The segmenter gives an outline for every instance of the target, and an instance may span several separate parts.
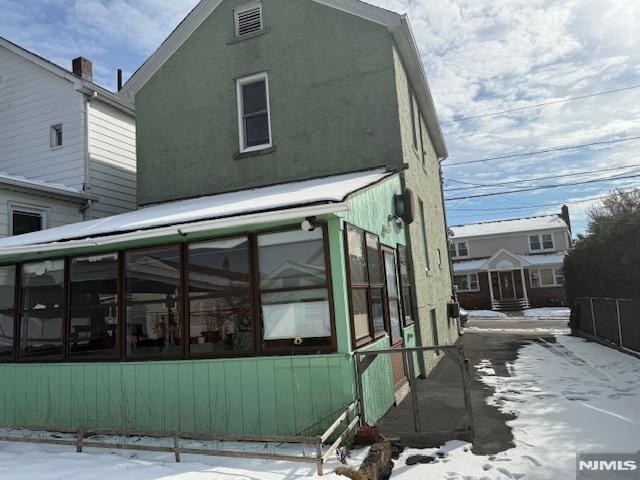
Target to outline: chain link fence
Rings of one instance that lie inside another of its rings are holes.
[[[640,299],[590,298],[577,298],[572,313],[574,328],[589,335],[609,341],[625,349],[640,353]]]

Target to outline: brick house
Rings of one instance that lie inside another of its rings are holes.
[[[560,214],[503,220],[454,226],[450,228],[450,255],[453,261],[454,281],[461,306],[468,309],[517,310],[525,308],[562,305],[566,303],[563,274],[563,261],[571,242],[571,229],[568,209],[565,205]]]

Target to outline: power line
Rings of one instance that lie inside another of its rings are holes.
[[[570,205],[602,200],[615,196],[617,194],[613,194],[596,197],[592,197],[584,199],[571,201],[565,201],[554,203],[538,204],[536,205],[517,207],[482,208],[462,208],[450,207],[449,210],[476,212],[490,211],[491,212],[536,209],[547,207],[556,207],[564,205]],[[630,189],[620,189],[619,192],[629,192],[635,190],[635,188]],[[467,215],[478,215],[471,213]]]
[[[551,148],[537,151],[515,154],[511,154],[475,160],[473,160],[448,164],[442,164],[446,167],[461,165],[472,164],[490,161],[504,159],[531,156],[554,152],[586,148],[591,146],[606,145],[637,140],[639,140],[640,136],[634,136],[625,138],[612,140],[595,142],[584,144],[559,147]]]
[[[491,184],[479,184],[459,181],[454,179],[450,179],[448,180],[470,186],[462,187],[450,188],[443,190],[446,192],[453,191],[466,190],[476,188],[485,188],[525,183],[533,181],[559,178],[563,178],[583,175],[597,173],[611,172],[640,166],[640,164],[632,164],[629,165],[613,168],[576,172],[567,174],[559,175],[544,176],[530,177],[518,180],[503,182],[499,182]]]
[[[640,88],[640,85],[631,85],[633,86],[624,87],[616,89],[589,94],[573,97],[565,99],[546,102],[510,109],[482,114],[463,117],[442,122],[440,122],[440,125],[445,125],[470,120],[502,115],[529,109],[564,103],[608,94]]]
[[[640,174],[630,175],[613,177],[575,182],[560,184],[545,185],[502,192],[495,192],[466,196],[450,198],[446,199],[446,201],[450,201],[468,199],[492,196],[514,193],[526,192],[538,190],[580,185],[601,182],[634,178],[640,177]]]
[[[567,201],[554,203],[538,204],[527,206],[502,207],[486,208],[463,208],[449,207],[450,210],[470,212],[494,212],[526,210],[557,206],[577,204],[609,198],[612,195],[605,195],[607,196],[591,197],[587,199],[572,201]]]

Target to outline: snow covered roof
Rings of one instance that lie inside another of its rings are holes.
[[[0,240],[0,257],[25,253],[64,249],[71,246],[92,246],[108,243],[116,235],[121,241],[140,237],[140,231],[152,230],[146,235],[180,234],[209,229],[263,222],[270,213],[280,219],[287,213],[295,218],[339,212],[348,210],[348,206],[343,203],[349,195],[394,174],[383,169],[366,171],[209,196],[161,204],[110,217],[72,224]],[[172,227],[165,232],[159,230],[163,227]]]
[[[566,255],[566,252],[554,252],[554,253],[534,255],[519,255],[523,260],[533,266],[546,265],[553,265],[562,264]]]
[[[453,267],[454,273],[463,272],[467,272],[480,270],[487,261],[486,257],[481,259],[477,259],[457,262],[453,263]]]
[[[514,266],[514,268],[543,266],[550,265],[561,265],[567,252],[555,252],[546,254],[530,255],[520,255],[514,254],[503,249],[491,258],[485,258],[462,261],[453,263],[453,267],[454,273],[463,273],[479,271],[486,271],[491,264],[492,260],[498,256],[502,252],[511,256],[516,262],[519,260],[521,265]]]
[[[455,239],[470,237],[523,232],[530,231],[537,231],[551,229],[568,228],[566,222],[557,214],[515,219],[502,220],[462,225],[454,226],[450,227]]]
[[[93,198],[90,194],[62,184],[48,182],[40,180],[28,179],[24,177],[12,175],[5,173],[0,173],[0,188],[4,186],[16,189],[25,190],[36,190],[41,193],[61,197],[71,198],[85,201]]]

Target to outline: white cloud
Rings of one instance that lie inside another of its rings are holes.
[[[612,89],[640,83],[640,36],[636,33],[640,18],[640,1],[626,0],[368,0],[375,4],[410,16],[441,119],[475,115]],[[65,66],[75,56],[81,54],[92,57],[97,80],[113,88],[116,67],[132,73],[196,4],[198,0],[29,0],[28,10],[22,0],[0,0],[0,33]],[[512,153],[640,135],[640,88],[614,94],[487,118],[450,124],[443,127],[451,155],[450,163]],[[446,168],[447,178],[481,183],[553,173],[595,169],[634,163],[640,142],[630,142],[603,147]],[[570,199],[575,190],[553,190],[465,202],[465,208],[490,209],[494,207],[533,205]],[[599,194],[608,192],[613,184],[602,183],[580,191]],[[485,219],[497,214],[498,210],[476,210],[476,220]],[[449,215],[454,222],[461,218],[453,208]],[[615,183],[633,185],[635,181]]]

